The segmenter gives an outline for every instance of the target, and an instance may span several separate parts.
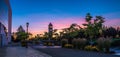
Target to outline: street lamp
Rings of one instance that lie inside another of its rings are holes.
[[[27,34],[28,32],[29,23],[27,21],[26,25],[27,29]]]
[[[26,40],[28,37],[28,31],[29,23],[27,21],[26,25],[27,31],[26,29],[27,35]],[[27,40],[26,42],[26,49],[28,47]]]

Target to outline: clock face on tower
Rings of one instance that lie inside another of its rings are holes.
[[[49,26],[49,28],[54,28],[51,26]]]

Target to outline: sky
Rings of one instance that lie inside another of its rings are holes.
[[[54,29],[59,29],[66,28],[70,26],[70,24],[75,23],[79,24],[81,27],[84,22],[85,24],[85,19],[86,13],[92,13],[90,14],[94,17],[100,15],[98,16],[102,16],[104,17],[106,22],[105,21],[104,25],[109,26],[113,26],[117,27],[120,26],[120,0],[10,0],[10,2],[12,9],[12,27],[13,27],[12,31],[15,32],[16,32],[17,28],[21,25],[26,29],[26,22],[29,22],[29,32],[33,33],[34,34],[39,34],[44,32],[48,30],[48,24],[51,22],[53,25]]]

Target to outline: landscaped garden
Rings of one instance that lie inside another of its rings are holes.
[[[33,38],[28,39],[31,34],[32,33],[26,33],[23,28],[19,27],[18,30],[18,32],[16,32],[17,37],[16,38],[14,41],[16,41],[21,42],[22,46],[26,46],[27,45],[26,42],[29,43],[36,45],[40,45],[41,44],[45,46],[62,46],[64,48],[69,48],[81,50],[90,51],[105,53],[116,53],[116,51],[112,49],[117,48],[119,48],[120,42],[120,28],[118,27],[116,28],[112,27],[108,27],[104,25],[105,20],[106,19],[101,16],[95,16],[95,18],[94,18],[89,14],[91,13],[87,13],[85,20],[86,22],[82,24],[84,26],[82,27],[79,25],[75,23],[71,24],[70,27],[67,28],[63,28],[62,31],[58,32],[57,31],[59,30],[55,29],[50,31],[52,32],[46,32],[43,34],[37,35]],[[49,36],[50,34],[51,36],[51,37]],[[23,30],[20,30],[21,29]]]
[[[115,51],[111,50],[113,48],[120,47],[119,44],[120,46],[120,36],[119,38],[120,33],[120,29],[118,28],[108,27],[102,24],[105,22],[104,18],[100,16],[96,16],[95,19],[92,19],[92,16],[88,13],[85,20],[86,20],[86,23],[82,25],[86,26],[83,28],[77,28],[77,24],[72,24],[70,27],[70,28],[65,29],[64,32],[65,32],[63,36],[63,39],[61,40],[61,44],[63,48],[69,48],[83,50],[90,51],[109,53],[115,53]]]

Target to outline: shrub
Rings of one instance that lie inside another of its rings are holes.
[[[92,51],[98,51],[100,50],[96,47],[98,46],[92,46]]]
[[[54,45],[50,42],[48,42],[48,46],[52,46]]]
[[[64,45],[68,43],[68,39],[62,39],[61,42],[62,47],[66,46]]]
[[[65,46],[63,47],[68,48],[73,48],[73,45],[71,44],[65,44]]]
[[[44,46],[47,46],[47,43],[46,42],[42,44],[46,45]]]
[[[82,38],[78,38],[77,41],[78,50],[79,49],[83,49],[85,46],[87,42],[88,41],[84,38],[80,39]]]
[[[72,40],[73,48],[77,48],[77,39],[75,38]]]
[[[35,43],[36,45],[41,44],[37,41],[35,41]]]
[[[110,38],[106,38],[104,44],[105,52],[109,53],[109,51],[111,44],[111,39]]]
[[[99,49],[95,46],[94,46],[89,45],[84,48],[86,51],[99,51]]]
[[[91,46],[89,45],[90,46],[85,46],[84,50],[85,49],[87,51],[91,51]]]
[[[97,45],[100,51],[103,51],[104,46],[105,38],[99,38],[97,41]]]
[[[27,41],[23,40],[22,42],[21,40],[21,45],[22,47],[26,47],[27,45]]]
[[[109,50],[111,43],[111,39],[109,38],[99,38],[97,41],[98,47],[100,51],[110,52],[109,51]]]
[[[113,47],[115,47],[120,46],[120,39],[118,37],[117,39],[113,39],[111,45]]]

